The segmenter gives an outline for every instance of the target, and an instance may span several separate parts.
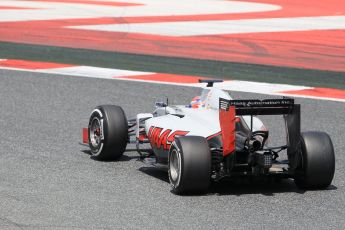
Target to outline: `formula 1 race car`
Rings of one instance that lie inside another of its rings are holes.
[[[258,100],[233,100],[227,92],[212,86],[217,80],[200,80],[208,85],[199,96],[195,97],[189,105],[170,106],[168,103],[156,102],[154,113],[138,113],[135,118],[127,120],[123,108],[113,105],[104,105],[96,107],[91,114],[88,127],[83,129],[83,142],[88,144],[94,157],[101,160],[120,158],[125,151],[128,143],[135,143],[137,151],[143,161],[157,167],[167,170],[173,193],[179,194],[189,192],[204,192],[208,189],[211,180],[218,181],[225,177],[249,176],[254,177],[263,176],[279,178],[293,178],[297,186],[304,189],[323,189],[328,187],[332,181],[335,169],[335,159],[333,145],[329,135],[323,132],[300,132],[300,105],[290,98]],[[257,115],[283,115],[286,128],[286,145],[269,147],[266,142],[270,133]],[[279,160],[280,154],[285,152],[287,156],[285,160]]]

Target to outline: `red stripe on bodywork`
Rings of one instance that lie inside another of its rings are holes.
[[[88,144],[89,142],[88,128],[83,128],[82,131],[82,137],[83,143]]]
[[[213,138],[222,134],[221,130],[220,132],[218,132],[207,137],[206,139],[209,140]]]
[[[230,106],[228,111],[221,109],[219,111],[219,117],[222,136],[223,148],[223,156],[227,156],[235,151],[235,141],[236,137],[235,132],[235,122],[236,124],[235,108],[234,106]]]
[[[56,63],[44,62],[27,61],[23,60],[0,60],[0,67],[6,67],[13,68],[26,69],[33,70],[40,69],[44,69],[61,68],[75,66],[73,65]]]
[[[123,78],[136,80],[153,81],[161,82],[178,83],[198,83],[199,81],[199,79],[206,79],[201,77],[183,75],[165,74],[153,74],[151,75],[144,75],[134,76],[120,77]]]
[[[318,97],[323,98],[321,97],[328,98],[341,99],[345,99],[345,90],[336,89],[326,88],[316,88],[312,89],[299,90],[291,91],[285,91],[281,93],[294,95],[313,96]]]

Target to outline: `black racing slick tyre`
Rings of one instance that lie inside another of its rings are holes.
[[[323,132],[306,132],[301,134],[301,145],[302,163],[301,167],[302,171],[302,175],[300,175],[295,178],[295,182],[298,187],[302,189],[324,189],[328,187],[331,183],[333,179],[335,170],[335,161],[334,150],[332,142],[328,134]]]
[[[103,105],[95,108],[92,112],[90,118],[88,127],[89,137],[89,145],[91,150],[92,156],[99,160],[110,160],[117,159],[122,156],[126,148],[128,140],[128,125],[126,117],[124,112],[122,108],[118,106],[112,105]]]
[[[172,191],[177,194],[190,193],[188,192],[200,193],[205,192],[208,188],[210,184],[211,174],[211,155],[209,147],[207,140],[203,137],[195,136],[183,136],[179,137],[176,137],[175,140],[171,146],[169,153],[168,165],[169,169],[168,173],[170,182],[172,187]]]

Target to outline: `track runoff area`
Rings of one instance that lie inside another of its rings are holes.
[[[345,94],[340,90],[345,89],[345,14],[345,4],[340,0],[321,1],[313,0],[304,1],[294,0],[289,1],[277,0],[218,1],[210,0],[168,1],[140,0],[117,1],[111,0],[28,0],[10,1],[0,1],[0,59],[9,59],[2,63],[3,67],[21,68],[9,62],[24,60],[65,64],[79,66],[77,75],[92,75],[86,70],[95,67],[111,69],[106,71],[121,70],[138,71],[146,76],[130,77],[136,80],[160,82],[185,83],[184,76],[222,78],[233,81],[233,86],[240,82],[243,87],[228,87],[232,89],[252,91],[253,82],[278,83],[298,86],[296,87],[270,85],[260,86],[261,93],[284,93],[295,95],[342,100]],[[147,77],[150,73],[159,74],[155,76]],[[119,77],[117,72],[113,77]]]

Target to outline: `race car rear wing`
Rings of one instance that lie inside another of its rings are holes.
[[[227,100],[220,97],[220,102],[219,108],[228,110],[228,106],[234,106],[236,111],[236,115],[242,116],[243,115],[278,115],[291,114],[293,110],[296,105],[294,103],[294,99],[276,99],[254,100]]]
[[[287,98],[279,99],[252,100],[228,100],[220,97],[219,102],[219,109],[227,111],[232,110],[229,108],[234,108],[236,116],[251,115],[249,116],[264,115],[283,115],[285,120],[286,129],[287,135],[287,152],[289,156],[295,155],[295,153],[299,150],[300,142],[300,105],[294,103],[294,99]],[[251,123],[251,129],[253,126]]]

